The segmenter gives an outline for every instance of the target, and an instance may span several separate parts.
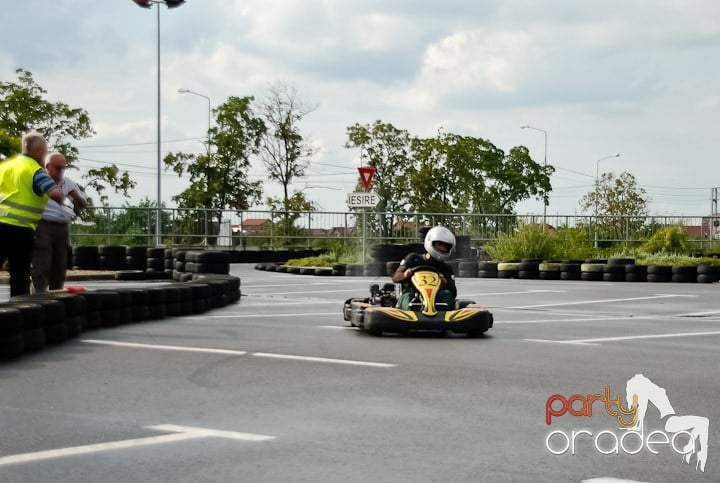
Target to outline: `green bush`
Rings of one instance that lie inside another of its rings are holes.
[[[547,229],[543,231],[542,225],[532,224],[520,224],[513,235],[499,234],[497,239],[487,244],[483,247],[493,260],[514,260],[526,258],[557,259],[584,259],[593,256],[594,249],[587,229],[582,227],[564,227],[556,229]]]
[[[510,235],[500,233],[494,241],[490,242],[483,247],[493,260],[514,260],[524,258],[553,258],[554,251],[552,238],[543,230],[542,226],[535,224],[528,224],[520,223],[514,233]]]
[[[720,259],[708,257],[692,257],[684,255],[672,254],[649,254],[638,254],[636,260],[636,264],[641,265],[679,265],[686,266],[709,265],[720,265]]]
[[[674,226],[669,226],[656,230],[649,239],[644,242],[641,247],[642,251],[653,254],[657,253],[670,254],[689,254],[688,236],[679,224]]]
[[[594,257],[596,253],[590,234],[587,227],[562,227],[556,230],[555,239],[555,252],[552,257],[547,258],[581,260]]]

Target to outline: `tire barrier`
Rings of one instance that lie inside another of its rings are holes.
[[[515,262],[499,262],[497,265],[497,278],[502,278],[509,279],[518,278],[519,274],[519,263]]]
[[[93,270],[99,270],[100,267],[98,246],[72,246],[72,261],[71,266],[78,269]]]
[[[520,262],[507,262],[452,260],[448,261],[458,278],[503,278],[577,281],[640,282],[711,283],[720,283],[720,265],[681,266],[637,265],[634,258],[611,258],[609,259],[565,260],[561,261],[553,260],[524,259]],[[343,276],[390,277],[399,265],[398,261],[370,262],[364,264],[334,264],[330,267],[297,267],[267,263],[257,263],[254,269],[310,275]]]
[[[236,302],[240,299],[240,278],[224,274],[189,274],[194,278],[186,283],[170,283],[138,288],[125,288],[93,290],[84,292],[50,292],[12,297],[8,302],[0,303],[0,361],[15,359],[23,355],[37,352],[48,346],[59,345],[69,338],[76,337],[85,331],[98,330],[139,322],[164,319],[168,317],[201,313]]]
[[[475,261],[459,261],[457,274],[458,278],[478,278],[478,263]]]
[[[647,270],[648,266],[631,264],[625,266],[625,282],[647,282],[648,271]]]
[[[603,281],[614,282],[624,282],[626,278],[626,270],[624,264],[618,264],[612,265],[609,263],[603,266]]]
[[[518,279],[539,279],[539,267],[540,261],[536,259],[525,259],[525,261],[521,261],[518,265]]]
[[[498,278],[498,262],[486,261],[478,262],[478,278]]]
[[[697,265],[697,274],[698,272],[697,281],[699,283],[715,283],[720,281],[720,266],[708,265]]]
[[[540,280],[561,280],[561,263],[556,261],[543,261],[538,265],[539,275]]]
[[[666,265],[648,265],[647,270],[647,281],[659,283],[670,282],[672,281],[672,266]]]
[[[678,283],[697,283],[698,274],[696,266],[688,266],[674,265],[671,269],[671,281]]]

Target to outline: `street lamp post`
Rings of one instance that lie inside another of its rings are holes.
[[[191,90],[185,88],[181,88],[177,90],[180,94],[189,93],[206,99],[208,104],[208,120],[207,143],[207,155],[208,161],[211,161],[211,140],[210,136],[211,122],[211,115],[212,111],[210,98],[207,96]],[[204,212],[205,237],[203,243],[203,245],[207,243],[209,228],[207,213],[208,212]],[[218,221],[220,226],[222,226],[222,211]]]
[[[177,91],[180,93],[189,93],[206,99],[208,104],[208,120],[207,143],[207,150],[208,158],[210,157],[211,149],[210,144],[211,140],[210,138],[211,120],[212,114],[211,101],[209,97],[205,95],[199,93],[185,88],[181,88]]]
[[[160,5],[163,4],[169,9],[176,8],[185,3],[185,0],[133,0],[134,3],[143,8],[150,9],[153,4],[157,4],[157,195],[156,218],[156,245],[162,245],[162,215],[161,192],[161,89],[161,58],[160,54],[161,50],[160,21]]]
[[[545,170],[547,166],[547,131],[530,125],[524,125],[519,127],[522,129],[531,129],[537,131],[542,132],[544,136],[544,158],[543,165]],[[547,193],[545,190],[543,193],[543,231],[545,230],[546,222],[547,206],[548,202],[547,197]]]
[[[620,157],[620,153],[617,153],[613,155],[606,156],[597,160],[596,163],[595,193],[594,214],[595,227],[594,234],[594,247],[598,249],[598,231],[597,227],[598,223],[598,199],[600,183],[599,182],[599,166],[600,162],[607,159]]]

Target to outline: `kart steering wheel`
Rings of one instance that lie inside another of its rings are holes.
[[[414,273],[418,271],[428,271],[439,274],[441,273],[438,268],[428,265],[419,265],[415,267],[411,267],[411,269]]]

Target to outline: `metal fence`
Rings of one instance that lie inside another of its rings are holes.
[[[681,217],[675,216],[623,217],[568,215],[528,215],[384,212],[366,211],[322,212],[226,211],[190,209],[163,209],[161,213],[162,227],[160,240],[156,236],[157,210],[153,208],[115,207],[90,209],[71,226],[71,238],[74,245],[109,244],[126,245],[169,246],[184,245],[213,246],[236,249],[272,249],[326,247],[340,242],[367,245],[395,243],[414,243],[420,240],[422,228],[442,224],[449,227],[458,235],[469,238],[471,245],[478,247],[494,239],[501,233],[510,234],[521,224],[538,224],[549,231],[564,227],[575,227],[588,230],[588,234],[600,247],[618,243],[633,244],[646,238],[659,228],[674,225],[682,225],[696,249],[706,248],[720,237],[720,217]]]

